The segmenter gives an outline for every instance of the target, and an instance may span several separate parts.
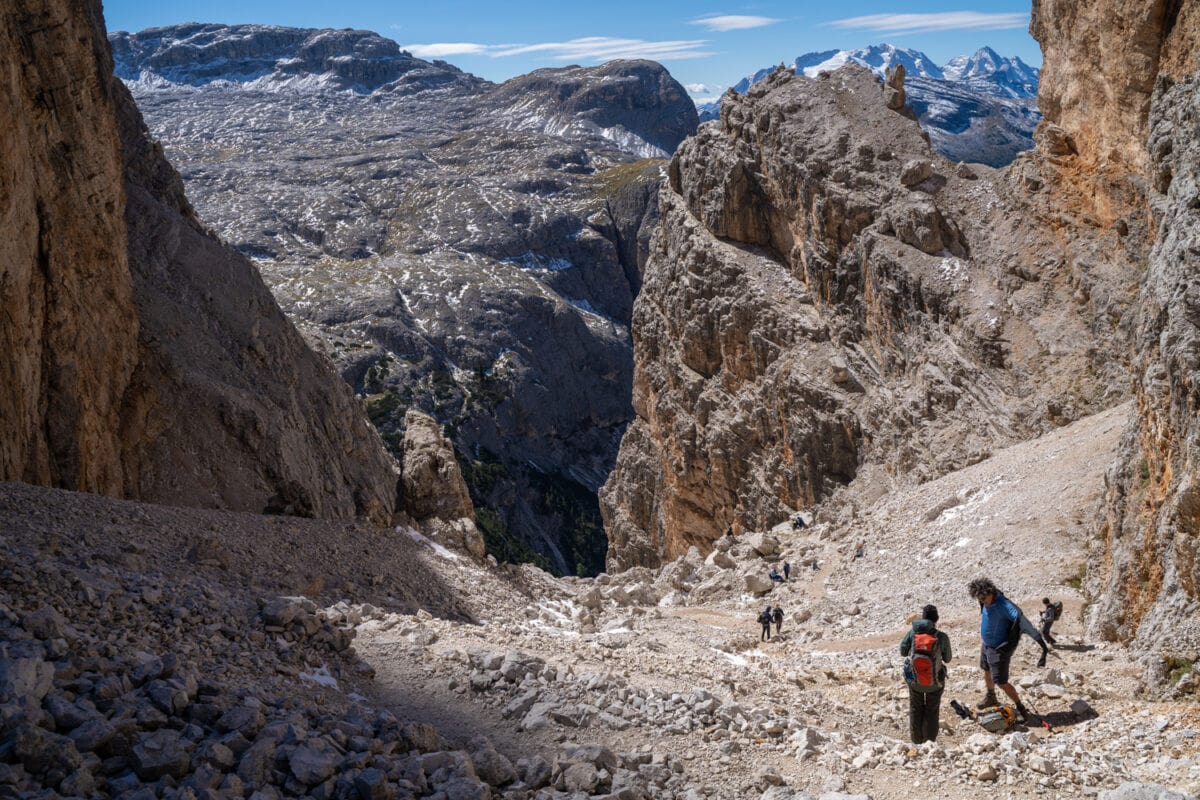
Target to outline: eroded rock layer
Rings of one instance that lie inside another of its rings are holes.
[[[6,94],[0,136],[3,157],[0,190],[4,222],[16,234],[0,244],[4,317],[0,338],[5,354],[0,402],[3,420],[0,477],[168,503],[332,517],[365,516],[388,521],[395,502],[395,469],[352,395],[327,362],[314,354],[280,311],[253,266],[204,230],[191,211],[178,176],[149,136],[126,89],[114,79],[99,4],[22,0],[0,13]]]
[[[993,449],[1107,406],[1126,395],[1124,371],[1109,355],[1123,338],[1119,325],[1131,304],[1137,278],[1117,230],[1091,227],[1084,236],[1044,189],[1041,161],[1029,157],[1013,172],[958,167],[933,153],[912,116],[888,109],[880,82],[866,70],[853,65],[815,82],[779,73],[723,105],[720,123],[707,126],[678,149],[660,198],[662,217],[634,314],[636,419],[625,436],[616,469],[602,492],[611,570],[655,563],[710,544],[727,528],[761,530],[822,499],[857,477],[868,502],[896,482],[921,481],[980,459]]]

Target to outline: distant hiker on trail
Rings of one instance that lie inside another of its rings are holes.
[[[731,540],[735,540],[733,529],[731,523],[727,528],[725,535],[731,539]]]
[[[998,704],[995,692],[997,685],[1014,703],[1019,714],[1025,722],[1031,715],[1022,703],[1015,688],[1009,681],[1009,668],[1012,656],[1018,644],[1022,629],[1020,621],[1022,615],[1017,606],[1007,599],[989,579],[981,578],[970,581],[968,588],[969,595],[980,604],[981,616],[981,645],[980,664],[986,687],[986,694],[977,707],[987,708]]]
[[[802,515],[798,513],[794,518],[792,526],[793,530],[801,530],[805,528],[806,524],[804,520]]]
[[[783,573],[785,581],[790,580],[790,576],[791,568],[789,562],[784,562],[783,567]]]
[[[773,610],[772,614],[772,618],[775,624],[775,632],[777,636],[780,632],[784,617],[784,615],[780,606],[776,606]]]
[[[815,572],[819,571],[819,567],[818,563],[815,559],[812,563],[812,570]]]
[[[864,557],[865,546],[865,542],[861,542],[856,545],[853,557],[853,559],[858,559]]]
[[[945,686],[946,672],[945,664],[952,659],[951,645],[947,634],[937,629],[938,611],[935,605],[926,605],[922,610],[920,618],[913,620],[911,629],[905,636],[900,645],[900,654],[906,657],[904,672],[909,691],[910,709],[910,736],[914,745],[936,740],[939,728],[940,703]]]
[[[758,622],[762,625],[762,630],[760,636],[760,642],[765,640],[769,641],[771,637],[771,626],[773,619],[771,606],[768,605],[758,616]]]
[[[769,572],[768,578],[773,581],[780,582],[784,582],[784,577],[778,573],[778,572],[773,566]]]
[[[1051,634],[1051,628],[1054,622],[1062,616],[1063,604],[1060,600],[1052,604],[1048,597],[1042,598],[1043,608],[1040,614],[1041,630],[1041,634],[1046,641],[1051,645],[1056,645],[1057,641]]]
[[[1019,623],[1022,633],[1028,636],[1040,647],[1042,652],[1037,664],[1038,667],[1045,667],[1049,650],[1046,641],[1038,630],[1030,620],[1026,617],[1022,611],[1018,608],[1019,616]]]

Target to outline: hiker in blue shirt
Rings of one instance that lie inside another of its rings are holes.
[[[1022,631],[1020,609],[1003,595],[989,579],[981,578],[969,582],[968,592],[981,606],[981,648],[980,663],[986,687],[986,694],[977,707],[986,708],[998,705],[995,690],[997,686],[1013,701],[1024,722],[1030,716],[1015,688],[1009,681],[1009,667]]]

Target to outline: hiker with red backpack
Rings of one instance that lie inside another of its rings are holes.
[[[920,744],[926,741],[935,741],[938,735],[940,704],[945,685],[946,665],[952,657],[950,640],[946,633],[937,630],[938,610],[933,604],[923,607],[920,618],[912,621],[912,627],[900,644],[900,654],[906,657],[904,672],[909,691],[910,709],[910,733],[913,744]]]

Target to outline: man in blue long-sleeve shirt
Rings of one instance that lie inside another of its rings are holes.
[[[1022,703],[1015,688],[1009,681],[1009,666],[1021,634],[1021,613],[1018,607],[1006,598],[988,578],[972,580],[968,586],[969,594],[981,605],[981,637],[982,641],[980,663],[986,687],[986,694],[978,707],[983,708],[997,705],[995,690],[997,686],[1014,702],[1018,713],[1024,719],[1029,717],[1029,713]]]

